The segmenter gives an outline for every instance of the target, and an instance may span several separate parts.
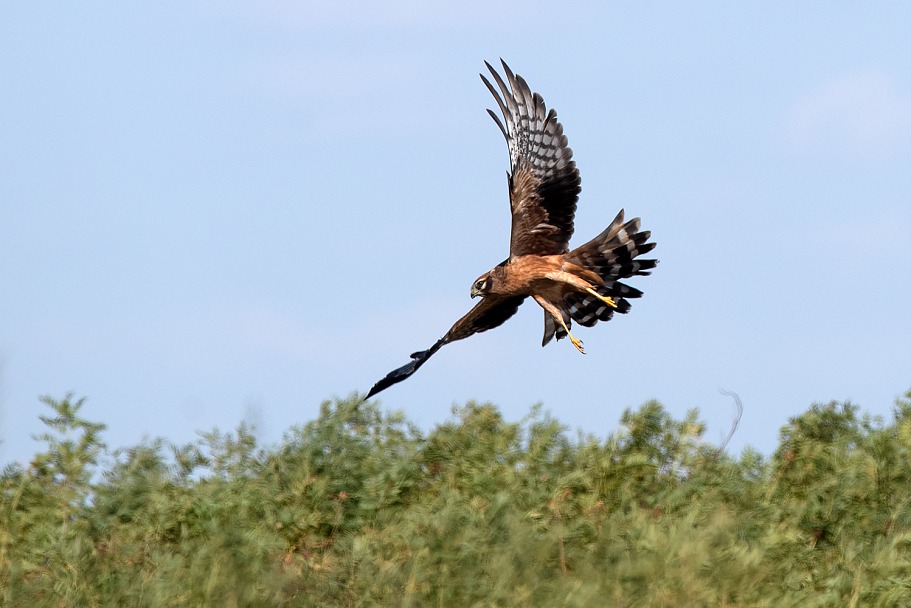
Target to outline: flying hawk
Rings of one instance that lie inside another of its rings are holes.
[[[544,310],[544,335],[542,345],[568,336],[575,347],[584,354],[582,343],[569,331],[573,320],[586,327],[611,319],[614,312],[627,313],[630,308],[629,298],[641,297],[642,292],[619,281],[637,275],[649,275],[658,260],[637,258],[655,247],[648,231],[640,231],[639,217],[625,222],[623,209],[602,233],[587,243],[573,250],[569,248],[581,180],[565,135],[553,108],[548,112],[542,97],[532,92],[524,79],[516,74],[501,59],[506,81],[485,61],[497,88],[481,73],[481,78],[494,97],[504,118],[503,122],[492,109],[488,111],[506,138],[510,159],[508,181],[512,219],[509,257],[473,282],[470,293],[472,298],[479,296],[483,299],[452,326],[446,334],[427,350],[413,353],[409,363],[391,372],[372,387],[366,398],[408,378],[444,345],[499,326],[512,316],[527,297],[533,298]]]

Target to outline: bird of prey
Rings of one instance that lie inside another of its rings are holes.
[[[627,313],[631,307],[628,299],[640,297],[642,292],[619,281],[637,275],[648,275],[658,260],[637,258],[655,248],[648,231],[641,231],[639,217],[625,222],[623,209],[600,235],[575,249],[569,249],[581,180],[563,129],[553,109],[547,110],[543,98],[501,60],[506,80],[486,61],[496,87],[481,73],[481,78],[495,99],[503,118],[487,110],[507,140],[510,164],[508,179],[510,206],[512,218],[509,257],[476,280],[471,287],[470,296],[483,298],[429,349],[413,353],[409,363],[391,372],[372,387],[365,399],[409,377],[444,345],[499,326],[516,313],[519,306],[530,296],[544,309],[544,346],[555,336],[558,340],[568,336],[578,351],[584,353],[582,343],[569,331],[573,320],[586,327],[611,319],[614,312]]]

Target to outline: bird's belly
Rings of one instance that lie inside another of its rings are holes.
[[[552,302],[561,302],[566,292],[574,289],[565,283],[545,278],[541,278],[532,282],[530,288],[529,295],[539,295]]]

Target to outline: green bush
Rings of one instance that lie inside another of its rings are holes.
[[[85,400],[43,398],[52,413],[41,418],[49,430],[39,437],[47,446],[26,466],[8,465],[0,476],[0,604],[7,606],[784,606],[911,606],[911,391],[887,421],[871,418],[849,403],[816,404],[783,427],[778,448],[767,458],[750,449],[735,457],[707,443],[696,411],[677,421],[656,401],[623,413],[618,430],[606,439],[573,433],[537,407],[521,422],[507,422],[494,405],[473,403],[454,409],[452,418],[424,435],[400,413],[387,413],[355,397],[323,403],[318,419],[289,431],[278,447],[259,446],[250,427],[203,433],[197,442],[177,447],[158,439],[108,454],[101,437],[105,427],[79,417]]]

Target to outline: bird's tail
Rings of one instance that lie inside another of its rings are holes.
[[[565,299],[571,318],[584,326],[591,326],[599,321],[608,321],[614,312],[627,313],[631,307],[628,299],[640,297],[643,293],[619,280],[639,275],[649,275],[658,262],[654,259],[639,259],[640,255],[650,252],[655,246],[655,242],[647,242],[651,235],[650,231],[640,231],[639,217],[624,223],[624,212],[622,209],[608,227],[599,235],[587,243],[566,254],[565,260],[595,273],[604,281],[604,285],[596,288],[599,294],[611,297],[617,304],[617,308],[612,308],[593,295],[581,292],[573,292],[566,295]]]

